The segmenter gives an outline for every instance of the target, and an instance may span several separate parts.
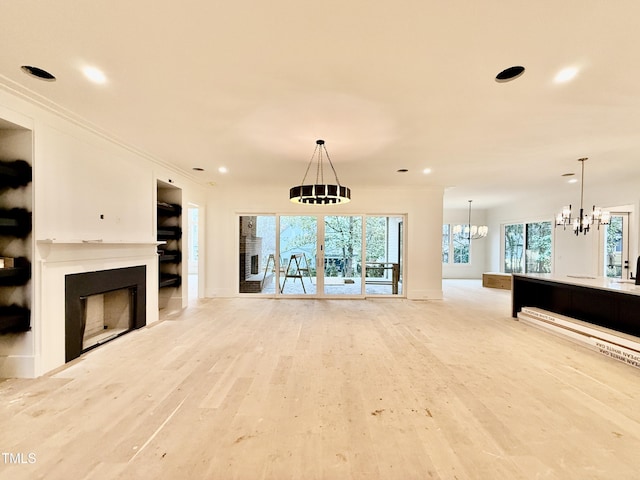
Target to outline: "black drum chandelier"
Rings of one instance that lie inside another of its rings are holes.
[[[317,140],[315,149],[307,167],[302,181],[300,185],[295,186],[290,189],[290,201],[294,203],[305,204],[333,204],[346,203],[351,200],[351,193],[349,188],[340,184],[336,171],[326,149],[324,140]],[[324,160],[325,156],[335,179],[335,183],[326,183],[324,179]],[[316,168],[316,179],[314,184],[306,184],[304,183],[315,160]]]

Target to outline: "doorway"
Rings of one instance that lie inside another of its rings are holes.
[[[187,250],[188,266],[188,300],[194,300],[199,298],[199,274],[200,252],[199,246],[200,218],[200,213],[199,206],[194,204],[189,204],[188,209],[188,233],[187,237],[188,241]]]
[[[364,270],[362,261],[363,257],[363,217],[354,215],[343,215],[341,216],[324,216],[321,222],[323,233],[323,242],[321,246],[323,273],[323,291],[325,296],[343,295],[356,296],[361,296],[363,289],[363,275]]]
[[[611,212],[610,224],[604,226],[602,232],[601,266],[604,277],[626,280],[630,278],[629,259],[629,213],[615,213]]]
[[[318,274],[318,270],[322,273],[321,267],[324,255],[323,246],[319,239],[319,232],[321,228],[318,216],[314,215],[295,216],[291,215],[280,215],[279,219],[278,252],[279,268],[278,283],[278,293],[284,295],[293,295],[314,296],[323,291],[323,276]]]
[[[358,298],[375,295],[402,295],[403,237],[404,216],[342,215],[240,215],[239,220],[239,293],[264,294],[291,297],[329,297]]]

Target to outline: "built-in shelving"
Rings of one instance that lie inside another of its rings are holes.
[[[165,308],[172,299],[181,300],[182,270],[182,190],[174,185],[158,181],[157,200],[157,240],[162,243],[158,246],[159,275],[158,284],[160,290],[159,295],[159,308]]]
[[[158,226],[157,236],[158,240],[166,241],[169,240],[178,240],[182,237],[182,232],[181,227],[177,226]]]
[[[157,211],[159,216],[166,217],[178,217],[181,215],[182,209],[181,205],[158,201],[157,206]]]
[[[27,162],[23,160],[15,160],[11,161],[0,161],[0,188],[16,188],[28,185],[32,179],[32,172],[31,165]]]
[[[24,257],[13,259],[14,266],[10,267],[5,266],[0,269],[0,286],[21,286],[27,284],[31,278],[31,263]]]
[[[32,175],[32,134],[30,130],[9,124],[3,120],[0,124],[0,334],[23,332],[31,330],[31,291],[30,284],[32,273],[31,261],[33,254],[31,237],[32,225],[32,193],[31,189]]]
[[[7,306],[0,306],[0,333],[11,333],[24,332],[30,330],[30,308],[24,307],[14,304]]]
[[[159,259],[160,263],[180,264],[182,259],[182,254],[179,250],[175,250],[159,249]]]
[[[178,274],[164,273],[160,272],[159,286],[160,288],[173,287],[177,287],[181,285],[181,276]]]
[[[32,226],[32,221],[31,212],[30,212],[23,208],[13,208],[11,209],[0,209],[0,235],[21,238],[25,238],[30,234]]]

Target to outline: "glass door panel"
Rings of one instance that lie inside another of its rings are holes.
[[[367,216],[366,221],[366,231],[365,294],[370,295],[401,295],[403,290],[402,279],[403,255],[403,216]]]
[[[275,279],[277,267],[275,215],[245,215],[239,217],[239,293],[270,294],[275,293]]]
[[[278,257],[279,267],[279,285],[280,293],[284,295],[316,295],[318,291],[316,270],[317,260],[317,216],[279,216],[280,222],[279,253]]]
[[[324,243],[323,248],[324,282],[324,295],[362,295],[362,216],[324,216]]]
[[[605,277],[611,278],[628,279],[629,275],[628,252],[628,213],[612,213],[609,225],[604,225],[604,267]]]

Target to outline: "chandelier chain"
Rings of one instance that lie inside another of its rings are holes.
[[[338,176],[334,166],[331,160],[327,150],[324,144],[317,144],[307,166],[305,173],[302,180],[301,185],[304,185],[310,169],[314,159],[317,155],[316,168],[316,183],[320,184],[324,183],[323,154],[323,149],[327,160],[330,166],[336,180],[337,185],[340,187],[341,183]]]
[[[309,171],[317,152],[320,145],[316,143],[316,146],[307,166],[307,168],[303,177],[302,181],[300,185],[304,185],[304,183],[307,177]]]
[[[583,208],[584,186],[584,164],[587,159],[588,158],[583,158],[579,160],[581,163],[581,194],[580,205],[581,211]]]
[[[328,161],[333,173],[336,180],[337,185],[340,186],[341,184],[336,171],[330,158],[325,146],[325,153]]]
[[[319,146],[318,144],[319,150],[317,163],[316,180],[316,184],[324,183],[323,166],[322,167],[323,159],[323,154],[324,144],[320,144]]]

